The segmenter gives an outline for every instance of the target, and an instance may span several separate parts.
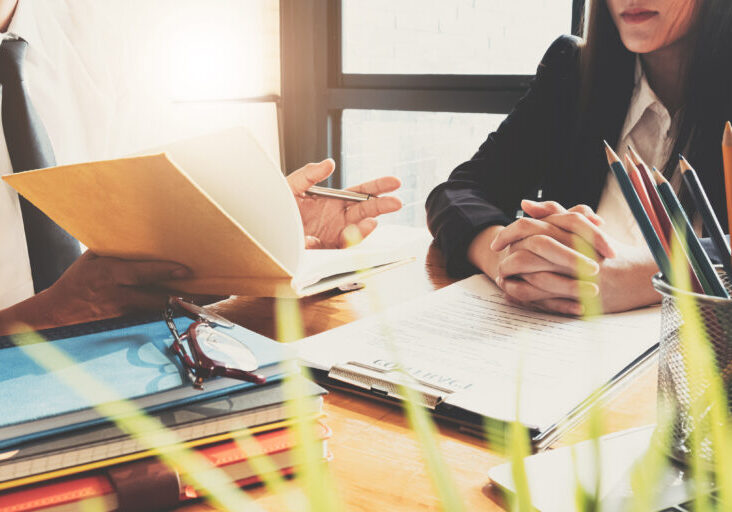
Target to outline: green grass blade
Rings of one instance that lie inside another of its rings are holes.
[[[304,496],[285,486],[284,477],[268,455],[264,453],[262,448],[255,438],[246,430],[234,437],[234,441],[241,450],[247,454],[247,461],[252,467],[255,473],[272,495],[277,496],[280,500],[284,508],[288,510],[301,510],[305,509],[305,501]]]
[[[290,416],[295,420],[292,428],[296,441],[294,456],[300,469],[310,510],[317,512],[335,512],[343,509],[339,500],[336,488],[328,467],[324,464],[321,443],[314,438],[316,424],[306,407],[305,397],[297,385],[297,380],[287,377],[284,382],[286,401]],[[276,315],[277,337],[280,342],[291,342],[301,339],[304,334],[298,303],[296,299],[277,299],[276,304]],[[306,379],[310,375],[306,368],[301,369]],[[294,375],[298,368],[292,368],[288,375]]]
[[[397,383],[398,391],[403,398],[403,405],[409,424],[416,436],[424,458],[429,476],[444,510],[459,512],[464,510],[463,502],[451,473],[445,463],[437,443],[438,433],[432,418],[423,405],[423,396],[413,388],[414,379],[405,371],[398,350],[393,334],[386,322],[382,326],[382,334],[386,342],[388,350],[396,363],[399,370],[400,379]],[[378,292],[368,289],[372,312],[377,313],[383,310]],[[352,238],[357,236],[352,232]]]
[[[701,318],[694,298],[684,292],[676,295],[676,302],[683,320],[679,333],[685,358],[686,374],[691,401],[689,414],[692,426],[690,464],[692,478],[695,484],[694,507],[697,512],[705,512],[713,510],[707,493],[712,483],[708,464],[703,457],[704,444],[708,438],[711,417],[709,407],[714,408],[714,383],[717,372],[710,353],[706,330]],[[687,268],[684,252],[675,242],[672,248],[672,263],[677,281],[677,286],[688,287],[688,273],[683,269]],[[683,277],[686,282],[681,282]]]
[[[509,429],[508,448],[509,460],[511,464],[511,474],[515,490],[511,509],[521,512],[532,512],[533,510],[531,495],[525,464],[525,458],[531,455],[531,444],[527,429],[517,420],[510,423]]]
[[[640,459],[636,462],[631,471],[630,481],[633,492],[633,499],[631,505],[631,512],[646,512],[653,509],[658,496],[659,488],[665,471],[669,464],[668,454],[665,450],[671,441],[674,413],[673,409],[661,407],[658,414],[658,421],[649,446]]]
[[[225,472],[215,466],[206,458],[196,451],[184,447],[175,433],[165,428],[161,421],[147,415],[131,401],[121,399],[116,391],[84,371],[66,353],[32,333],[26,333],[21,337],[16,337],[17,343],[30,359],[49,372],[66,369],[57,373],[58,378],[78,395],[92,403],[101,399],[101,404],[95,407],[100,414],[114,422],[122,431],[141,442],[146,449],[159,451],[159,459],[168,466],[181,472],[184,481],[192,483],[196,488],[205,492],[208,500],[219,509],[232,511],[249,510],[259,510],[258,506],[240,489],[233,483]],[[73,373],[67,370],[74,367]]]

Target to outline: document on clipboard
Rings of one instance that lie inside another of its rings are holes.
[[[481,431],[486,424],[500,433],[507,423],[517,418],[528,427],[537,448],[549,444],[566,428],[578,421],[589,406],[591,397],[613,390],[634,371],[644,367],[655,356],[660,329],[659,307],[586,319],[571,318],[536,312],[507,302],[502,293],[486,276],[476,275],[415,300],[326,332],[306,338],[295,344],[300,360],[327,383],[392,400],[402,400],[399,384],[407,372],[409,385],[421,392],[425,404],[439,417],[454,420],[467,428]]]

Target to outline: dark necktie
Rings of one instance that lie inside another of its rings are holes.
[[[17,172],[53,166],[56,164],[52,146],[44,127],[31,103],[26,86],[23,80],[23,64],[27,46],[27,41],[18,39],[0,41],[0,85],[2,85],[2,105],[1,110],[3,130],[13,170]],[[37,293],[53,284],[80,254],[78,242],[33,205],[21,197],[20,202],[33,280],[34,288]]]

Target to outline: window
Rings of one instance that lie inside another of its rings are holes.
[[[344,73],[411,74],[533,74],[543,52],[557,36],[569,30],[571,17],[571,3],[554,0],[368,0],[342,0],[342,69]]]
[[[134,153],[179,139],[238,125],[248,126],[274,160],[281,160],[277,125],[280,94],[279,0],[219,0],[202,5],[201,0],[109,0],[92,4],[104,22],[104,37],[97,39],[94,45],[78,45],[86,51],[96,50],[104,59],[103,69],[111,68],[119,79],[118,88],[122,91],[120,109],[124,113],[118,117],[119,134],[125,133],[123,154]],[[85,2],[76,11],[90,10]]]
[[[429,192],[438,184],[446,179],[450,171],[460,163],[470,158],[488,133],[494,130],[503,119],[504,115],[463,113],[366,110],[344,110],[342,118],[342,144],[343,186],[355,185],[385,174],[397,176],[403,182],[399,194],[404,203],[401,211],[383,217],[383,222],[413,225],[425,225],[424,201]]]
[[[538,62],[551,41],[563,33],[577,32],[584,1],[580,0],[281,0],[283,69],[284,140],[287,169],[292,171],[304,163],[332,156],[338,164],[330,186],[347,186],[386,174],[398,175],[404,183],[400,194],[407,207],[383,221],[424,225],[423,203],[431,189],[446,178],[456,165],[470,158],[490,131],[494,130],[527,89]]]

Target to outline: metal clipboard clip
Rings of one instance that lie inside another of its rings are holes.
[[[354,361],[332,366],[328,373],[328,377],[368,391],[376,395],[403,400],[407,399],[399,391],[400,384],[407,385],[422,395],[422,405],[433,410],[451,394],[452,390],[411,377],[408,380],[398,368],[389,370]]]

